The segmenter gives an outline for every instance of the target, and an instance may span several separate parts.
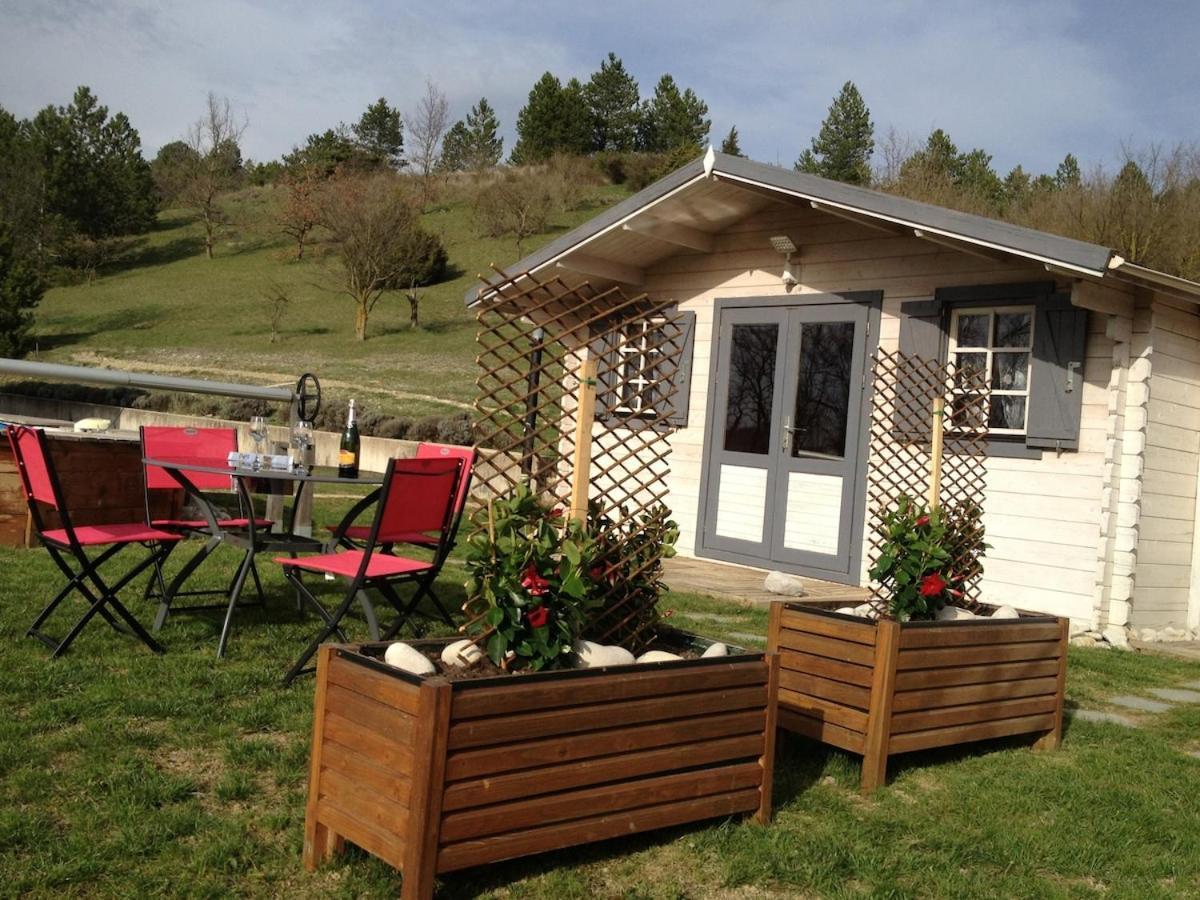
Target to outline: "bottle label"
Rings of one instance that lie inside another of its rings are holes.
[[[339,466],[353,466],[356,462],[356,455],[353,451],[345,449],[340,449],[338,456],[338,462]]]

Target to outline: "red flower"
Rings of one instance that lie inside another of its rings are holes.
[[[535,597],[544,595],[547,591],[549,587],[549,582],[539,574],[534,564],[530,563],[523,572],[523,576],[520,583],[522,587],[526,589],[530,595]]]
[[[942,593],[947,586],[947,582],[943,578],[940,573],[935,572],[925,576],[922,580],[920,588],[920,594],[925,597],[935,597]]]
[[[529,625],[534,628],[542,627],[546,625],[549,617],[549,612],[545,606],[539,606],[527,612],[526,617]]]
[[[914,526],[919,527],[927,526],[930,522],[930,515],[922,515],[916,521]]]
[[[596,581],[600,581],[603,577],[605,570],[604,566],[600,565],[595,565],[589,571],[589,575],[592,580]]]
[[[548,518],[555,519],[562,517],[564,511],[562,507],[555,507],[547,513]]]

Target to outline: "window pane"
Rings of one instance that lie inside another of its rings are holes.
[[[854,342],[855,325],[851,322],[805,324],[802,329],[799,368],[791,447],[792,456],[814,455],[843,458],[845,451],[847,420]]]
[[[949,405],[946,427],[951,430],[967,430],[976,431],[983,428],[987,417],[983,395],[972,393],[953,395]]]
[[[986,377],[987,353],[957,353],[955,363],[955,384],[961,386],[965,384],[972,385],[977,388]]]
[[[1017,347],[1026,348],[1030,347],[1031,315],[1027,311],[1017,313],[997,313],[994,346],[999,347]]]
[[[1025,398],[1014,396],[991,396],[991,410],[989,420],[989,427],[993,429],[1023,430],[1025,426]]]
[[[1026,390],[1029,364],[1029,353],[996,352],[993,359],[994,367],[992,388],[1000,390]]]
[[[958,319],[958,331],[956,339],[957,345],[963,347],[986,347],[988,339],[989,314],[973,315],[960,315]]]
[[[778,326],[774,324],[733,325],[724,442],[724,448],[731,451],[759,454],[769,453],[773,396],[778,338]]]

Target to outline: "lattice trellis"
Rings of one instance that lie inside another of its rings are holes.
[[[579,519],[590,514],[608,547],[608,567],[642,577],[643,590],[631,591],[626,577],[606,586],[605,604],[597,613],[586,636],[637,650],[650,640],[657,615],[661,553],[649,552],[637,536],[641,520],[664,517],[671,408],[684,335],[672,301],[655,300],[646,295],[628,296],[619,287],[600,291],[587,283],[571,286],[560,278],[542,280],[527,273],[511,276],[497,270],[500,279],[485,282],[477,315],[480,375],[477,380],[476,438],[482,454],[475,481],[486,496],[504,496],[520,484],[530,484],[548,505],[560,504]],[[470,598],[463,609],[474,620],[484,611]],[[472,520],[476,529],[486,528],[486,509]]]
[[[878,352],[873,367],[873,397],[867,483],[869,565],[877,559],[885,542],[884,517],[902,495],[943,508],[944,514],[961,520],[960,539],[952,551],[955,570],[964,574],[964,598],[960,604],[971,610],[977,608],[984,539],[980,515],[986,483],[986,445],[988,437],[989,388],[982,373],[899,353]],[[872,604],[881,612],[886,611],[888,586],[872,581]]]

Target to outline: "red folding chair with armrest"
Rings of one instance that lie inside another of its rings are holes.
[[[460,458],[390,460],[379,492],[376,513],[363,547],[331,552],[312,557],[275,559],[283,566],[285,575],[306,602],[323,618],[325,625],[284,678],[288,684],[301,672],[321,644],[335,633],[346,640],[339,623],[365,588],[376,588],[397,611],[397,618],[382,637],[389,639],[397,633],[424,597],[428,594],[449,553],[455,500],[464,465]],[[349,579],[345,597],[332,614],[326,611],[299,577],[304,570]],[[432,560],[420,560],[383,552],[381,546],[399,544],[401,536],[409,533],[438,534]],[[406,605],[395,591],[396,585],[407,582],[416,583],[417,589]]]
[[[68,648],[93,616],[98,614],[116,630],[126,632],[117,619],[124,620],[129,630],[155,652],[162,653],[163,649],[119,600],[118,593],[146,569],[159,566],[181,538],[179,534],[142,523],[125,523],[85,526],[73,526],[44,432],[40,429],[9,425],[7,435],[17,464],[23,490],[36,532],[52,559],[68,579],[68,583],[41,612],[26,633],[52,648],[52,657],[58,657]],[[77,590],[90,605],[63,639],[57,641],[40,630],[43,624],[65,599]],[[146,547],[151,553],[110,586],[100,574],[99,568],[126,548],[136,544]],[[42,512],[43,505],[57,511],[60,528],[48,528]],[[86,548],[105,548],[97,556],[89,558]]]
[[[229,453],[237,451],[237,431],[232,428],[204,428],[169,426],[142,426],[140,432],[143,458],[196,462],[218,467],[227,466]],[[206,536],[206,543],[185,563],[175,582],[182,585],[190,575],[221,543],[220,537],[212,534],[212,524],[205,518],[155,519],[151,512],[152,492],[177,494],[186,499],[186,489],[168,470],[160,466],[143,465],[143,474],[147,519],[152,526],[179,532],[186,536]],[[211,590],[177,591],[169,598],[160,566],[156,566],[155,579],[148,585],[147,597],[151,597],[151,589],[157,584],[160,603],[153,627],[157,633],[170,612],[188,612],[226,609],[227,603],[176,606],[173,601],[178,597],[228,595],[230,591]],[[192,471],[187,474],[187,481],[198,491],[233,492],[233,484],[230,475]],[[239,495],[239,514],[235,517],[218,517],[215,522],[218,528],[227,531],[242,531],[249,526],[253,510],[244,509]],[[258,572],[251,559],[250,568],[260,605],[266,602]],[[255,527],[265,529],[274,525],[271,519],[254,517]]]

